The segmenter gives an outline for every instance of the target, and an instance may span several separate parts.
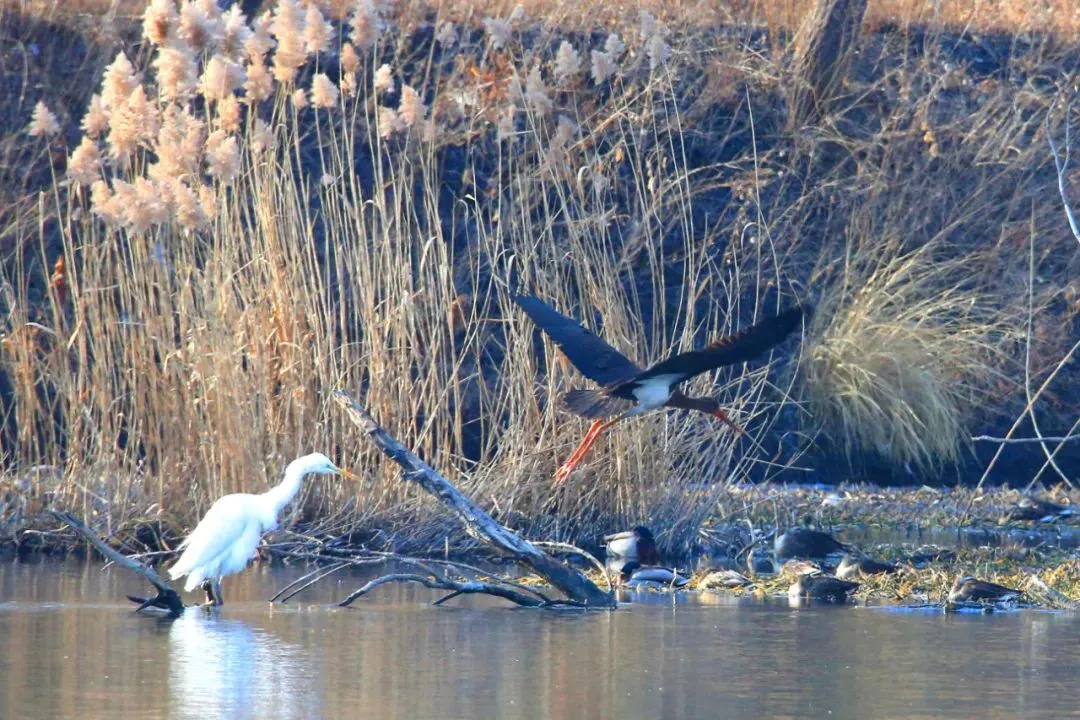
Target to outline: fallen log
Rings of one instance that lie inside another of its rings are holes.
[[[167,611],[170,617],[176,618],[182,614],[185,607],[180,597],[152,568],[125,556],[107,545],[98,535],[93,532],[79,519],[71,513],[52,509],[51,514],[60,521],[66,524],[88,540],[102,555],[118,565],[139,574],[158,590],[157,595],[149,598],[145,598],[128,595],[129,599],[139,604],[135,611],[138,612],[148,607],[156,607]]]
[[[344,391],[338,390],[331,396],[346,412],[351,421],[387,456],[403,468],[405,479],[416,483],[453,512],[461,521],[470,535],[529,568],[565,595],[565,600],[545,602],[498,583],[457,582],[432,571],[427,572],[423,582],[418,575],[400,574],[387,580],[377,579],[355,593],[356,597],[384,582],[395,580],[418,582],[450,591],[452,596],[469,593],[485,593],[503,597],[524,606],[571,606],[594,609],[613,609],[618,606],[613,592],[603,592],[580,571],[556,560],[496,521],[486,512],[475,505],[446,479],[399,442],[377,423],[363,407]]]

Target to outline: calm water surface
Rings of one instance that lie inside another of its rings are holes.
[[[0,713],[2,718],[425,718],[935,718],[946,717],[1055,718],[1080,716],[1077,687],[1080,658],[1080,615],[1028,612],[960,617],[848,607],[789,608],[785,599],[765,604],[712,595],[666,600],[656,595],[632,596],[633,603],[614,613],[559,613],[517,610],[482,598],[433,609],[434,592],[410,587],[385,587],[346,610],[325,607],[362,583],[359,575],[325,583],[284,605],[271,607],[265,599],[305,570],[253,568],[225,583],[226,607],[217,614],[191,610],[175,622],[132,615],[123,593],[145,593],[139,581],[125,572],[82,563],[23,564],[6,560],[0,564]]]

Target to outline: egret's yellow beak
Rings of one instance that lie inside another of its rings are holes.
[[[347,479],[357,482],[361,481],[360,477],[354,473],[344,468],[338,467],[338,471],[341,476]]]

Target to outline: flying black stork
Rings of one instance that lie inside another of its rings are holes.
[[[556,483],[565,480],[604,431],[619,421],[665,407],[698,411],[712,415],[744,436],[746,432],[728,419],[716,398],[686,396],[677,386],[699,374],[724,366],[751,360],[783,341],[800,323],[809,309],[803,306],[796,306],[733,335],[719,339],[698,350],[676,354],[646,369],[641,368],[598,336],[586,329],[575,320],[561,314],[535,296],[511,295],[513,299],[543,332],[551,338],[574,367],[584,376],[600,385],[598,389],[573,389],[563,394],[561,400],[566,409],[577,415],[594,421],[578,447],[556,473]]]

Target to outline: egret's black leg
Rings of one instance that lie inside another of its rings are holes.
[[[205,598],[204,606],[213,606],[218,604],[215,597],[213,582],[210,580],[206,580],[199,586],[205,593]]]

